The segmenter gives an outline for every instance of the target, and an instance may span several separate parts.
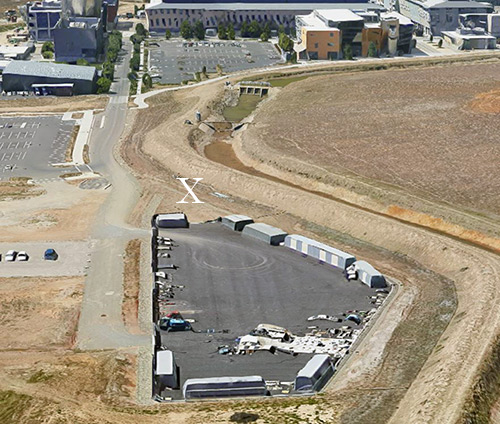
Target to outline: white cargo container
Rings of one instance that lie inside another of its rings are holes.
[[[162,228],[188,228],[189,226],[187,216],[183,213],[168,213],[166,214],[157,214],[155,222],[157,227]]]
[[[355,262],[356,258],[352,255],[312,239],[299,235],[292,234],[285,237],[285,246],[304,254],[315,258],[321,261],[341,269],[345,269]]]
[[[387,286],[386,281],[384,276],[371,265],[364,261],[355,261],[354,264],[354,269],[357,273],[359,281],[360,280],[365,284],[372,288],[383,288]]]
[[[172,351],[168,350],[160,350],[156,352],[156,363],[155,374],[158,378],[160,389],[168,388],[175,389],[179,387],[178,379],[177,366],[175,362],[174,355]]]
[[[278,245],[284,241],[287,234],[286,232],[278,228],[262,223],[247,224],[243,229],[242,234],[265,242],[272,245]]]
[[[254,223],[253,219],[247,216],[243,215],[231,215],[223,217],[222,217],[221,221],[223,225],[230,228],[235,231],[242,231],[246,225]]]
[[[267,395],[267,389],[264,379],[260,376],[244,376],[242,377],[217,377],[194,379],[187,379],[183,386],[183,394],[185,399],[217,398],[226,397],[255,396],[263,396]]]
[[[329,355],[325,354],[319,354],[314,356],[308,362],[298,373],[296,377],[294,386],[296,391],[317,391],[321,390],[332,376],[335,370],[334,365]]]

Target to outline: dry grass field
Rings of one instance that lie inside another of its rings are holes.
[[[372,182],[424,198],[446,202],[476,211],[498,213],[500,206],[500,147],[498,143],[500,131],[500,65],[495,63],[457,65],[407,70],[394,70],[313,77],[287,85],[272,101],[264,103],[255,116],[254,123],[243,136],[243,147],[264,162],[275,161],[282,168],[289,168],[319,180],[322,172],[345,175],[355,182]],[[301,161],[305,166],[299,170],[296,165]]]

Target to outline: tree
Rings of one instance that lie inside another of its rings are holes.
[[[76,62],[77,65],[84,66],[89,66],[89,62],[86,60],[82,58],[79,58]]]
[[[180,33],[181,37],[185,39],[189,39],[192,38],[193,32],[191,25],[188,20],[186,20],[182,22],[180,28]]]
[[[100,77],[97,81],[97,93],[99,94],[108,93],[110,89],[111,85],[111,80],[105,77]]]
[[[286,52],[291,52],[293,49],[294,44],[290,37],[289,37],[284,33],[280,33],[279,36],[279,40],[278,44],[281,49]]]
[[[250,23],[248,30],[250,37],[257,38],[261,35],[262,31],[260,24],[256,21],[255,20]]]
[[[141,37],[145,37],[147,36],[147,32],[143,24],[142,23],[138,23],[136,26],[136,33]]]
[[[165,37],[168,41],[172,36],[172,34],[170,29],[166,29]]]
[[[195,37],[199,40],[204,40],[205,36],[205,29],[202,22],[200,21],[196,21],[193,28],[193,33]]]
[[[205,65],[202,67],[202,71],[201,71],[204,76],[207,77],[207,69]]]
[[[280,24],[278,28],[278,34],[284,34],[286,33],[285,28],[283,24]]]
[[[234,27],[232,23],[229,23],[227,27],[226,33],[227,37],[227,39],[231,40],[235,40],[236,37]]]
[[[138,54],[134,54],[131,59],[130,62],[130,69],[134,71],[138,71],[140,66],[140,58]]]
[[[249,35],[249,26],[247,21],[244,21],[241,25],[240,33],[242,37],[248,37]]]
[[[261,41],[266,42],[267,42],[269,38],[267,33],[266,32],[262,32],[260,36]]]
[[[145,73],[142,78],[143,84],[146,88],[152,88],[153,83],[152,80],[151,76],[147,73]]]
[[[111,80],[113,80],[114,76],[114,64],[108,60],[109,61],[104,62],[102,68],[104,78],[105,77]]]
[[[344,59],[349,60],[353,60],[352,48],[350,44],[346,44],[344,47]]]
[[[47,51],[49,50],[42,52],[42,57],[45,59],[52,59],[54,55],[52,51]]]
[[[442,48],[443,43],[443,39],[440,39],[438,42],[438,48]]]
[[[47,41],[43,43],[42,48],[41,50],[42,54],[47,51],[53,52],[55,51],[53,42]]]
[[[221,75],[222,77],[223,71],[223,69],[221,65],[219,64],[217,64],[216,67],[216,71],[220,77]]]
[[[374,42],[372,42],[374,41],[370,42],[368,49],[368,57],[373,57],[371,58],[377,57],[377,53],[378,54],[376,46]]]
[[[431,33],[430,38],[430,42],[433,42],[433,36]]]
[[[221,21],[218,26],[218,38],[222,40],[226,40],[227,38],[227,33],[225,25]]]
[[[296,38],[296,31],[295,27],[290,27],[290,37],[292,38]]]

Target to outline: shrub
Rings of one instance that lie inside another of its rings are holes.
[[[165,37],[168,41],[172,36],[172,34],[170,29],[166,29]]]
[[[225,25],[223,23],[219,23],[218,28],[218,38],[222,40],[226,40],[227,38],[227,33]]]
[[[111,80],[105,77],[102,77],[98,79],[97,84],[97,93],[99,94],[108,93],[110,89],[111,85]]]
[[[143,84],[144,86],[148,88],[152,88],[153,83],[152,80],[151,76],[147,73],[145,73],[142,78]]]
[[[77,60],[76,64],[82,66],[89,66],[89,62],[86,60],[82,58],[81,58]]]
[[[44,59],[52,59],[54,55],[52,51],[47,51],[49,50],[42,52],[42,55]]]
[[[44,42],[42,46],[41,51],[43,53],[47,51],[53,52],[55,51],[53,42],[47,41],[45,42]]]
[[[377,49],[375,44],[373,41],[369,44],[368,53],[368,57],[373,57],[371,58],[377,57]]]
[[[137,34],[142,37],[146,37],[147,36],[147,32],[143,24],[142,23],[138,23],[136,26],[136,34]]]

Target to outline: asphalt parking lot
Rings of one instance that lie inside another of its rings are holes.
[[[190,43],[178,40],[172,41],[158,40],[159,47],[150,46],[149,60],[150,72],[152,76],[156,75],[161,77],[153,80],[166,84],[177,84],[183,81],[194,79],[194,73],[200,72],[205,65],[208,72],[216,72],[216,65],[220,64],[225,72],[232,72],[269,66],[280,62],[281,58],[275,47],[270,43],[266,43],[254,41],[237,42],[225,41],[203,41]]]
[[[338,315],[350,310],[370,310],[373,306],[369,299],[376,291],[359,282],[348,283],[341,271],[283,247],[273,247],[263,242],[247,238],[217,223],[192,224],[190,229],[160,230],[160,235],[172,238],[175,242],[169,260],[179,268],[172,272],[173,284],[186,286],[182,291],[178,291],[169,308],[180,311],[185,319],[194,319],[193,332],[162,332],[162,344],[174,352],[176,361],[180,368],[181,387],[187,378],[202,377],[260,375],[267,380],[293,381],[297,371],[303,367],[312,355],[293,355],[258,352],[252,355],[220,355],[217,347],[224,345],[233,345],[236,338],[246,335],[260,323],[272,324],[284,327],[298,335],[304,335],[312,324],[322,328],[332,328],[347,324],[321,321],[306,321],[309,316],[320,314]],[[165,392],[166,396],[180,397],[179,392]]]
[[[75,242],[42,242],[10,243],[4,242],[0,243],[0,277],[20,277],[43,276],[73,276],[85,274],[90,252],[90,243],[86,241],[77,241]],[[25,262],[20,261],[8,262],[5,261],[5,255],[9,250],[22,251],[26,251],[29,256],[29,260]],[[56,261],[44,260],[43,258],[45,250],[51,248],[55,249],[59,256]]]
[[[53,167],[49,164],[64,162],[67,145],[74,125],[74,121],[63,121],[61,116],[53,116],[49,117],[0,117],[0,180],[6,180],[11,177],[19,177],[23,176],[35,178],[49,178],[59,176],[61,170]]]

